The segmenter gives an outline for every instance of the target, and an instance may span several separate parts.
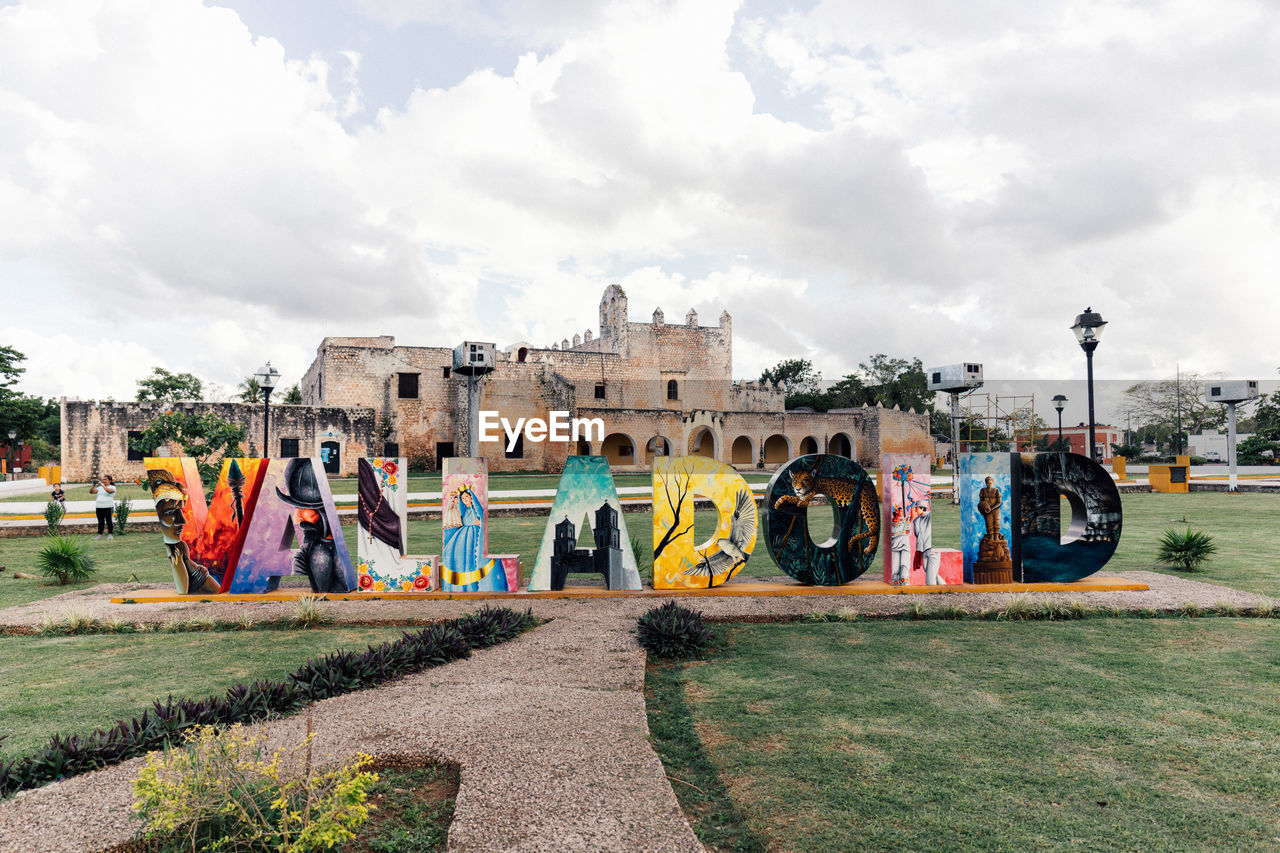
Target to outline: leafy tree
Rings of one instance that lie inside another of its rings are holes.
[[[822,375],[813,368],[812,361],[805,359],[787,359],[762,372],[760,381],[772,384],[781,381],[785,383],[788,393],[818,393]]]
[[[1280,442],[1271,440],[1260,434],[1256,434],[1236,444],[1237,464],[1248,465],[1270,464],[1280,457]]]
[[[869,405],[879,404],[886,408],[891,408],[896,405],[905,410],[930,411],[936,394],[929,390],[926,376],[920,358],[914,358],[910,360],[890,357],[882,353],[871,356],[869,361],[859,364],[860,378],[871,398],[867,401]]]
[[[262,402],[262,389],[255,376],[249,376],[237,386],[238,394],[238,398],[240,402],[254,404]]]
[[[137,452],[150,454],[163,445],[176,444],[181,448],[183,456],[192,457],[196,462],[201,478],[207,489],[215,484],[220,471],[223,458],[229,455],[240,455],[240,444],[246,440],[246,429],[229,423],[215,413],[196,414],[187,412],[170,412],[157,418],[135,439],[130,442],[130,447]]]
[[[1142,456],[1144,452],[1141,444],[1134,442],[1119,444],[1112,443],[1111,447],[1115,456],[1119,456],[1129,460],[1133,460]]]
[[[1159,437],[1157,443],[1169,442],[1172,449],[1176,449],[1178,442],[1177,430],[1179,411],[1181,415],[1182,438],[1181,445],[1185,453],[1187,445],[1186,436],[1193,433],[1201,433],[1206,429],[1221,428],[1225,421],[1225,406],[1206,401],[1201,391],[1206,378],[1193,372],[1181,375],[1180,380],[1170,379],[1137,383],[1126,389],[1123,413],[1131,416],[1140,427],[1154,427]]]
[[[32,445],[34,458],[40,459],[56,457],[60,438],[60,404],[55,400],[28,396],[16,390],[19,377],[25,370],[20,363],[26,360],[26,356],[12,347],[0,346],[0,433],[6,440],[9,429],[16,431],[19,437]]]
[[[1259,404],[1253,415],[1254,426],[1253,430],[1255,434],[1271,441],[1280,441],[1280,390],[1267,397],[1263,396],[1260,400]]]
[[[200,379],[189,373],[172,373],[160,367],[154,367],[151,375],[137,381],[137,400],[141,402],[151,401],[162,402],[171,402],[200,400],[203,393],[203,384]]]
[[[286,393],[281,402],[285,404],[302,404],[302,397],[298,383],[295,383]]]

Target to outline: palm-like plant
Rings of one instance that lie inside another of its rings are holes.
[[[1212,536],[1188,528],[1183,531],[1171,529],[1165,531],[1159,542],[1158,553],[1158,562],[1177,569],[1190,572],[1198,570],[1217,549]]]
[[[81,536],[55,536],[49,537],[49,543],[36,554],[36,566],[43,575],[62,584],[86,580],[92,576],[96,570],[96,560],[89,552],[88,542]]]
[[[258,403],[262,401],[262,390],[255,376],[249,376],[237,386],[240,401],[246,403]]]

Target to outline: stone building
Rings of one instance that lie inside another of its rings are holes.
[[[568,411],[575,418],[600,418],[605,423],[605,438],[573,443],[522,442],[508,452],[504,442],[478,445],[491,470],[559,470],[569,454],[605,455],[616,469],[645,470],[656,455],[702,455],[722,460],[744,469],[771,467],[804,453],[827,452],[849,457],[876,468],[881,451],[933,452],[927,414],[868,407],[824,413],[785,411],[784,387],[732,379],[732,319],[722,311],[715,326],[700,326],[696,312],[688,311],[682,324],[668,324],[659,308],[648,323],[629,321],[627,295],[618,285],[609,285],[599,305],[599,335],[589,330],[542,348],[523,341],[497,351],[495,370],[477,383],[478,409],[496,411],[513,422],[518,418],[547,418],[552,411]],[[464,454],[467,446],[467,382],[453,372],[453,347],[402,346],[385,337],[325,337],[299,386],[306,405],[374,410],[379,453],[405,455],[413,466],[438,469],[444,457]]]
[[[732,379],[732,320],[722,311],[715,326],[702,326],[693,310],[679,324],[668,324],[659,308],[648,323],[629,321],[627,294],[617,285],[608,286],[600,303],[598,336],[589,330],[543,348],[522,341],[496,352],[495,370],[476,383],[477,409],[496,411],[514,423],[517,418],[547,418],[552,411],[565,411],[575,418],[600,418],[605,424],[604,436],[575,442],[520,442],[508,451],[505,440],[478,444],[492,471],[561,470],[568,455],[603,455],[619,470],[647,470],[657,455],[699,455],[720,459],[742,469],[772,468],[799,454],[826,452],[854,458],[866,467],[878,467],[880,452],[933,452],[927,414],[868,407],[828,412],[785,411],[783,386]],[[300,383],[303,405],[272,405],[267,456],[320,456],[331,474],[354,475],[359,456],[403,454],[414,468],[439,469],[444,458],[467,453],[467,380],[453,372],[453,347],[398,346],[392,336],[325,338]],[[129,450],[127,441],[165,410],[211,411],[247,428],[246,456],[260,454],[263,406],[231,403],[103,403],[62,401],[63,480],[84,481],[97,471],[128,479],[143,475],[142,455]]]
[[[244,426],[248,436],[243,451],[246,456],[258,456],[262,439],[264,406],[255,404],[192,402],[177,403],[69,401],[61,400],[61,449],[62,479],[66,482],[86,482],[96,473],[110,474],[118,480],[132,480],[145,475],[144,454],[129,449],[129,440],[139,435],[155,418],[168,411],[185,411],[195,414],[213,412],[232,424]],[[370,409],[273,404],[270,409],[271,455],[284,457],[315,456],[326,460],[326,469],[335,474],[353,474],[357,458],[373,451],[374,443],[374,414]],[[180,448],[157,448],[158,452],[178,455]]]

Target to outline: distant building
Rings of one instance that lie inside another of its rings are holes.
[[[1104,463],[1110,463],[1114,455],[1112,448],[1113,444],[1122,444],[1124,439],[1124,430],[1110,425],[1095,425],[1096,457]],[[1089,429],[1087,425],[1082,424],[1075,426],[1063,426],[1062,437],[1069,445],[1070,452],[1085,456],[1091,456],[1087,449]],[[1029,433],[1025,430],[1018,430],[1015,435],[1020,448],[1024,452],[1029,452],[1033,449],[1029,445]],[[1036,432],[1036,438],[1044,437],[1050,442],[1056,442],[1058,438],[1058,431],[1055,425]]]
[[[1211,429],[1199,434],[1192,434],[1188,436],[1188,455],[1200,456],[1210,461],[1219,461],[1224,462],[1228,460],[1227,440],[1228,436],[1215,429]],[[1237,444],[1253,437],[1253,433],[1236,433]]]
[[[491,471],[561,470],[568,455],[602,455],[614,469],[648,471],[657,456],[701,455],[744,469],[772,468],[805,453],[829,453],[853,459],[869,468],[878,467],[881,452],[934,452],[927,413],[873,407],[822,412],[785,410],[785,386],[732,378],[732,319],[725,310],[715,326],[699,326],[697,313],[689,310],[683,323],[668,324],[660,308],[646,324],[628,320],[628,297],[618,285],[608,286],[599,305],[599,335],[587,330],[541,348],[521,341],[494,352],[494,370],[477,383],[477,409],[495,411],[507,418],[547,418],[551,411],[566,411],[574,418],[600,418],[606,427],[604,437],[576,442],[484,442],[478,446]],[[467,380],[453,371],[454,347],[401,346],[390,336],[324,338],[300,383],[303,406],[271,406],[271,433],[265,455],[322,455],[329,473],[353,475],[357,458],[367,455],[406,456],[413,467],[438,470],[446,457],[464,455],[468,446]],[[128,451],[128,434],[139,432],[166,407],[159,404],[76,402],[63,404],[63,477],[76,482],[99,470],[130,479],[143,474],[141,455]],[[214,411],[249,430],[245,453],[260,454],[262,406],[186,402],[178,406],[191,411]]]

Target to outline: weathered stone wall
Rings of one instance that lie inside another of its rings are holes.
[[[197,414],[212,411],[227,421],[245,427],[248,439],[241,445],[244,456],[259,457],[263,425],[263,405],[235,403],[161,403],[69,401],[64,398],[61,405],[61,425],[62,475],[64,482],[85,482],[95,473],[111,474],[118,479],[134,479],[145,474],[144,462],[128,459],[128,432],[143,430],[156,418],[168,411],[184,411]],[[339,445],[341,474],[355,474],[357,458],[374,453],[374,419],[372,410],[350,407],[293,405],[271,405],[270,413],[269,455],[279,456],[282,438],[297,439],[299,456],[320,456],[321,443],[331,440]],[[167,448],[171,455],[179,455],[180,447]]]

